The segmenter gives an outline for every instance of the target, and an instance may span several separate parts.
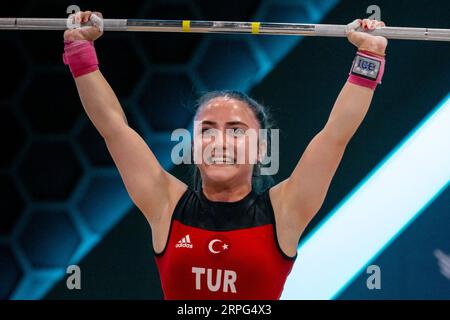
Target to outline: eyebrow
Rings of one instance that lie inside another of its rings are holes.
[[[249,126],[245,123],[240,121],[229,121],[231,122],[226,122],[226,125],[230,126],[241,125],[247,127]],[[210,125],[212,126],[217,125],[217,122],[209,120],[202,121],[201,125]]]

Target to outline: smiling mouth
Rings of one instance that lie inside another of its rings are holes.
[[[234,165],[235,163],[234,159],[231,157],[209,157],[208,160],[208,164],[213,165]]]

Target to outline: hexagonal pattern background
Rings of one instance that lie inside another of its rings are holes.
[[[40,299],[64,273],[67,265],[77,263],[121,218],[132,206],[131,202],[102,140],[84,114],[71,75],[62,62],[62,32],[41,33],[8,31],[0,33],[0,38],[5,47],[3,61],[8,61],[3,70],[9,78],[0,93],[2,156],[0,162],[0,191],[9,201],[0,208],[0,299]],[[227,88],[247,91],[262,79],[301,38],[295,37],[281,37],[228,35],[107,33],[96,44],[101,70],[117,94],[133,127],[146,139],[165,168],[170,170],[170,132],[176,128],[189,127],[196,98],[202,91]],[[241,1],[239,10],[228,3],[205,0],[185,1],[133,1],[126,4],[82,0],[77,2],[83,8],[101,11],[105,17],[255,21],[296,21],[316,23],[339,1],[300,1]],[[64,17],[67,7],[74,1],[37,0],[9,6],[5,16]]]

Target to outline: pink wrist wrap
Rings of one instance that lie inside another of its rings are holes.
[[[359,50],[353,62],[349,75],[348,82],[361,86],[367,87],[373,90],[376,88],[377,84],[381,83],[381,80],[383,76],[385,67],[385,58],[380,56],[364,50]]]
[[[93,41],[81,40],[77,40],[75,41],[64,41],[64,49],[63,60],[65,65],[69,65],[70,70],[74,78],[90,73],[98,69],[98,61]]]

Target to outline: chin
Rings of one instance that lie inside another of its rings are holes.
[[[223,182],[228,181],[232,179],[236,176],[239,175],[240,169],[239,171],[239,166],[235,165],[206,165],[203,169],[207,179],[216,182]]]

